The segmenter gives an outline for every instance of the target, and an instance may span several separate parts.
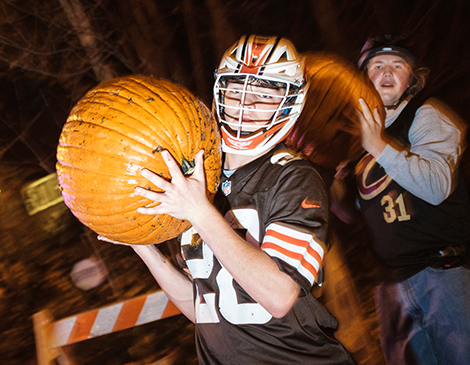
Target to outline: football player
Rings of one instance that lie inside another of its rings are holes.
[[[337,325],[336,319],[311,295],[312,286],[316,285],[327,246],[328,201],[324,183],[312,164],[287,148],[282,142],[301,113],[307,88],[304,62],[290,41],[281,37],[244,36],[226,51],[216,71],[214,89],[214,108],[220,127],[224,156],[221,183],[213,205],[206,197],[202,150],[196,156],[195,172],[189,177],[183,177],[179,167],[167,151],[161,152],[172,176],[171,182],[147,170],[141,174],[165,192],[157,192],[138,187],[136,193],[161,204],[152,208],[141,207],[137,211],[143,214],[168,214],[191,222],[192,228],[181,235],[181,249],[190,277],[171,265],[155,246],[133,246],[170,299],[195,324],[198,355],[201,364],[353,364],[351,356],[332,335]]]

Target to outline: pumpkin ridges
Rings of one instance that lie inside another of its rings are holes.
[[[168,144],[173,145],[176,143],[176,139],[174,139],[173,135],[168,133],[164,123],[152,113],[145,109],[139,107],[138,111],[144,111],[148,114],[147,118],[143,118],[149,123],[144,123],[139,119],[133,117],[117,108],[124,106],[122,105],[113,106],[107,105],[104,106],[99,103],[88,102],[88,103],[81,106],[86,110],[73,110],[74,114],[78,116],[77,119],[94,125],[108,125],[109,129],[119,128],[118,127],[127,128],[129,132],[135,131],[145,136],[141,141],[144,145],[145,138],[151,138],[153,133],[158,134],[158,138],[162,140],[169,140]],[[90,112],[98,112],[92,109],[99,108],[99,113],[111,113],[111,117],[101,122],[101,123],[92,116]],[[132,127],[114,119],[120,115],[125,115],[128,120],[133,120],[135,127]],[[157,122],[160,122],[161,128],[150,128],[148,126]],[[152,145],[151,148],[154,149],[159,146]],[[112,115],[113,110],[118,114]],[[142,128],[137,130],[138,125]],[[164,132],[164,136],[160,133],[158,132]],[[177,124],[175,120],[173,124]],[[149,129],[152,133],[149,133],[148,133]],[[151,141],[146,141],[148,143]]]
[[[83,112],[80,119],[76,118],[71,118],[70,122],[74,121],[82,124],[85,123],[89,124],[91,126],[96,126],[110,130],[116,132],[116,128],[126,129],[126,131],[123,131],[119,134],[126,135],[130,138],[133,138],[137,140],[142,144],[147,146],[148,148],[153,149],[155,148],[155,143],[152,144],[150,139],[153,139],[150,133],[144,133],[148,131],[144,129],[139,130],[135,128],[130,128],[124,125],[120,126],[112,121],[108,121],[107,123],[97,123],[87,115],[83,115]],[[166,134],[160,134],[159,137],[165,140]],[[128,120],[135,120],[134,118],[128,117]],[[144,127],[146,125],[142,124]]]
[[[148,102],[147,99],[132,91],[131,88],[124,85],[117,85],[111,84],[109,85],[119,89],[119,93],[113,94],[103,92],[98,90],[95,94],[90,95],[90,99],[98,97],[108,100],[110,96],[114,96],[118,100],[120,100],[127,105],[129,99],[133,100],[130,102],[128,108],[132,108],[137,107],[142,111],[149,114],[148,118],[155,118],[160,122],[160,115],[165,115],[166,118],[172,118],[171,123],[175,126],[181,124],[181,116],[180,118],[181,111],[176,102],[178,99],[175,92],[168,92],[165,99],[162,95],[153,95],[166,102],[156,107],[153,106],[152,101]],[[167,90],[163,87],[157,88],[151,88],[145,82],[138,83],[138,87],[142,87],[151,92],[159,91],[160,92]],[[171,139],[174,146],[178,145],[175,139],[177,132],[172,135],[167,135]],[[128,91],[128,95],[123,95],[122,90]],[[152,124],[146,124],[145,127],[152,127]],[[176,116],[175,118],[169,111],[173,112]],[[158,131],[158,129],[153,128],[152,131]],[[120,106],[118,102],[116,106]],[[159,112],[159,115],[154,113]]]
[[[159,222],[155,219],[148,219],[146,220],[141,217],[138,217],[135,208],[134,211],[121,212],[118,214],[113,214],[99,215],[97,208],[93,210],[81,209],[83,210],[76,209],[74,212],[75,216],[81,221],[85,222],[89,222],[85,224],[88,226],[93,225],[100,226],[100,234],[108,233],[110,228],[108,227],[114,226],[113,230],[115,233],[126,232],[131,232],[135,227],[130,229],[123,225],[118,222],[124,220],[128,223],[134,220],[139,223],[138,225],[140,226],[148,221],[155,222]],[[144,207],[144,204],[139,205]]]
[[[180,124],[181,120],[178,116],[172,115],[167,112],[174,111],[176,103],[173,105],[168,104],[167,100],[161,95],[154,95],[159,99],[165,102],[165,103],[154,107],[153,101],[157,101],[155,99],[150,101],[138,94],[130,90],[126,87],[121,87],[120,93],[116,95],[116,102],[123,98],[122,103],[128,105],[132,108],[133,107],[137,107],[146,112],[152,117],[156,117],[154,113],[158,112],[166,117],[171,119],[170,122]],[[161,92],[166,90],[162,88],[157,88],[153,90],[149,88],[146,84],[143,83],[138,86],[144,87],[148,90],[152,92]],[[108,95],[111,96],[109,93],[105,93],[101,91],[97,91],[96,95],[109,100]],[[131,97],[122,95],[121,90],[129,91],[128,92]],[[170,99],[174,99],[174,95],[170,95],[173,97]],[[132,99],[131,103],[128,99]],[[147,107],[150,109],[149,111]]]
[[[134,235],[134,231],[150,228],[151,225],[164,227],[167,222],[170,218],[164,218],[164,215],[160,215],[158,219],[152,218],[152,216],[143,216],[138,214],[135,210],[127,212],[123,212],[113,215],[103,215],[96,217],[93,209],[76,210],[75,213],[78,219],[82,221],[89,221],[91,216],[93,223],[87,224],[92,230],[95,225],[100,225],[100,233],[111,239],[117,235],[118,235],[128,243],[135,243],[126,237],[129,235]],[[120,230],[122,224],[116,222],[116,218],[124,219],[127,221],[134,220],[139,222],[137,226],[133,229]],[[153,234],[149,231],[146,243],[155,243],[155,236],[160,237],[171,234],[174,230],[173,228],[169,227],[157,235]],[[146,202],[141,202],[140,206],[144,206]],[[140,237],[141,244],[145,244]]]
[[[74,203],[74,212],[79,216],[83,215],[94,216],[98,215],[100,218],[95,219],[102,219],[102,217],[114,217],[127,216],[132,214],[136,215],[136,208],[144,206],[154,206],[158,205],[157,203],[150,205],[148,201],[133,201],[131,202],[127,199],[109,199],[109,201],[106,199],[102,199],[102,203],[117,204],[124,204],[128,203],[126,209],[114,214],[107,214],[103,215],[101,207],[93,207],[94,198],[90,196],[90,200],[86,199],[80,200],[80,204]],[[66,202],[70,204],[76,197],[70,194],[67,198]]]
[[[137,163],[149,161],[155,158],[159,159],[159,155],[154,153],[150,146],[146,146],[128,136],[121,134],[113,130],[104,129],[103,131],[99,131],[98,133],[107,133],[108,137],[100,135],[100,136],[95,137],[82,128],[83,129],[74,132],[73,137],[61,138],[58,145],[58,152],[61,153],[58,157],[59,161],[64,162],[68,149],[79,149],[88,153],[106,154],[112,152],[117,159],[118,160],[124,159],[128,162],[130,161]],[[84,145],[90,138],[100,143],[91,146],[87,145],[85,150]],[[119,144],[115,142],[108,136],[114,136],[115,140],[119,140]]]
[[[190,160],[190,156],[194,155],[194,150],[192,149],[193,133],[191,133],[191,137],[188,133],[193,131],[197,123],[194,123],[196,120],[190,116],[188,112],[192,112],[194,108],[191,107],[187,108],[181,108],[181,106],[175,103],[175,94],[166,88],[165,87],[166,94],[162,95],[166,96],[165,100],[175,113],[177,115],[182,119],[186,119],[192,122],[189,127],[185,131],[184,129],[176,133],[179,141],[182,142],[184,141],[180,137],[185,137],[187,143],[180,143],[185,147],[180,149],[181,155],[175,157],[180,164],[183,159]],[[183,102],[187,105],[191,105],[187,101],[185,94],[181,92],[179,96],[183,99]],[[171,103],[168,102],[171,100]]]
[[[188,114],[188,110],[192,112],[194,108],[192,108],[190,103],[185,103],[190,108],[183,108],[177,103],[180,102],[180,98],[186,99],[185,93],[178,89],[179,93],[176,92],[167,88],[162,84],[159,90],[160,94],[158,96],[161,100],[165,101],[165,105],[170,108],[172,112],[177,116],[174,119],[173,127],[181,126],[181,120],[187,120],[194,121],[194,119],[190,118]],[[191,145],[191,139],[188,139],[187,133],[182,129],[180,128],[174,131],[175,132],[173,136],[177,141],[179,143],[174,143],[169,146],[178,146],[180,151],[177,151],[173,148],[167,148],[170,152],[181,165],[183,158],[188,159],[194,152],[193,150],[189,149]],[[142,83],[141,86],[151,90],[148,84]],[[186,141],[180,138],[186,135]],[[196,123],[192,123],[191,126],[197,125]],[[190,131],[194,128],[187,128]],[[164,114],[159,110],[160,114]]]
[[[207,137],[205,131],[206,127],[204,124],[204,131],[200,131],[200,129],[199,124],[195,124],[197,125],[195,132],[195,134],[199,133],[203,134],[201,136],[201,140],[196,139],[196,143],[195,150],[196,154],[201,148],[204,148],[205,144],[209,142],[205,140],[208,138]],[[198,118],[203,124],[204,122],[204,116],[199,113],[196,113],[198,114],[194,116],[194,118]],[[204,111],[202,107],[201,106],[200,110],[202,113]]]
[[[65,192],[69,194],[75,194],[76,189],[80,188],[80,194],[83,194],[82,199],[88,194],[108,194],[111,192],[108,190],[112,188],[112,196],[119,196],[123,194],[134,195],[131,191],[131,187],[140,186],[144,188],[151,188],[156,191],[162,191],[140,175],[140,174],[133,176],[119,176],[108,174],[110,173],[104,174],[90,170],[83,170],[69,166],[59,165],[57,168],[58,173],[61,177],[60,184],[60,188]],[[90,178],[90,174],[96,175]],[[156,169],[159,167],[155,166],[152,168]]]
[[[198,114],[197,110],[194,108],[186,108],[181,111],[185,113],[187,119],[193,122],[191,124],[191,128],[189,128],[185,131],[184,135],[187,141],[186,145],[193,148],[193,140],[196,144],[200,140],[194,137],[200,127],[198,123],[194,123],[198,120],[201,121]],[[186,151],[186,153],[183,157],[186,159],[191,158],[189,157],[193,155],[197,152],[195,149],[191,149]],[[189,105],[188,98],[186,94],[182,93],[181,96],[185,104]]]
[[[190,153],[194,154],[198,152],[202,147],[207,150],[206,146],[211,145],[214,143],[220,144],[220,138],[221,137],[217,138],[219,132],[213,128],[208,128],[204,122],[203,124],[204,130],[209,129],[214,138],[206,138],[205,145],[201,146],[202,142],[198,139],[196,139],[198,146],[190,151]],[[204,104],[200,101],[196,99],[195,103],[199,106],[199,109],[193,108],[189,108],[190,111],[197,113],[197,119],[189,117],[189,119],[193,121],[198,120],[202,122],[205,120],[208,120],[207,116],[211,115],[210,109]],[[212,170],[207,166],[209,166],[211,159],[204,163],[206,170],[206,181],[210,184],[211,180],[207,178],[208,172]],[[201,125],[197,123],[193,123],[194,128],[201,133]],[[219,184],[211,184],[211,186],[215,186],[210,191],[215,193]],[[218,154],[217,158],[220,159],[221,157],[221,150]],[[184,155],[184,158],[188,159],[188,155]],[[186,93],[182,96],[186,99]],[[192,127],[190,130],[193,131]]]
[[[105,219],[99,221],[101,233],[110,239],[123,241],[130,244],[136,243],[141,244],[149,244],[174,238],[180,231],[189,229],[191,225],[186,221],[182,221],[178,224],[173,226],[168,224],[170,220],[174,220],[170,215],[161,215],[158,220],[150,220],[143,222],[139,219],[140,223],[133,229],[125,231],[121,231],[118,229],[122,226],[118,224],[107,225],[103,222]],[[89,228],[93,229],[94,225],[90,223]],[[86,214],[84,214],[81,219],[86,219]],[[130,219],[127,215],[125,219]]]
[[[212,126],[207,127],[205,121],[209,120],[209,116],[212,114],[211,110],[207,107],[201,101],[197,100],[196,101],[200,106],[199,110],[202,115],[198,115],[204,126],[203,138],[206,145],[215,145],[219,146],[216,151],[215,151],[210,155],[205,154],[204,164],[206,175],[206,184],[210,192],[215,195],[218,188],[218,181],[215,181],[215,184],[210,185],[208,184],[213,183],[208,177],[212,175],[211,172],[215,170],[210,168],[214,165],[211,160],[217,159],[221,159],[222,153],[220,141],[220,136],[218,132],[217,125],[215,128]],[[196,152],[200,150],[200,147],[198,147]],[[204,132],[208,130],[209,134]],[[201,144],[203,142],[197,141]]]
[[[159,215],[158,219],[154,219],[151,215],[148,219],[141,219],[140,215],[135,211],[129,212],[110,215],[104,215],[100,216],[98,220],[100,224],[101,228],[100,229],[104,232],[111,232],[111,230],[115,233],[120,233],[125,232],[134,233],[133,230],[137,230],[146,225],[153,226],[161,225],[172,219],[171,216],[163,214]],[[116,217],[120,216],[128,220],[137,220],[137,217],[139,222],[135,227],[128,229],[127,228],[122,230],[122,225],[117,222]],[[94,217],[93,213],[89,213],[85,212],[79,212],[82,217]],[[171,227],[167,228],[171,230]]]
[[[70,187],[72,186],[76,187],[80,185],[84,185],[91,186],[87,189],[82,187],[80,190],[84,192],[99,191],[106,193],[106,187],[112,184],[114,194],[120,195],[121,194],[120,190],[130,189],[125,185],[139,184],[139,186],[149,186],[148,180],[143,179],[140,175],[141,166],[138,167],[138,174],[127,176],[126,180],[114,178],[111,172],[101,173],[97,173],[90,169],[79,169],[72,166],[62,165],[63,164],[56,166],[59,173],[64,176],[60,184],[64,191],[71,191]],[[92,174],[96,174],[96,180],[100,181],[100,185],[96,185],[91,187],[93,179],[89,175]],[[105,179],[109,180],[107,184],[101,183]],[[69,179],[67,178],[67,174],[68,174],[74,177]],[[153,190],[160,190],[152,186]],[[69,181],[75,183],[72,185]],[[153,167],[149,167],[150,170]]]
[[[196,122],[192,124],[193,128],[190,128],[186,136],[191,141],[190,145],[194,148],[190,151],[187,153],[195,154],[209,142],[204,139],[195,138],[195,135],[205,135],[205,130],[207,129],[207,125],[204,121],[208,119],[207,116],[211,113],[207,106],[198,100],[195,100],[194,103],[197,104],[198,108],[189,108],[185,109],[185,113],[187,114],[189,119]],[[183,94],[182,97],[184,101],[188,104],[189,102],[189,97],[187,94]],[[193,140],[194,142],[194,147],[193,144]],[[186,158],[189,156],[185,156]]]
[[[83,128],[79,131],[75,131],[69,138],[59,140],[58,146],[64,148],[83,148],[84,144],[88,138],[92,138],[100,142],[100,146],[94,147],[93,148],[87,147],[88,151],[94,151],[98,153],[101,151],[110,151],[111,148],[119,156],[123,153],[128,153],[127,149],[133,152],[130,156],[135,155],[142,154],[148,158],[156,156],[152,151],[152,146],[143,145],[142,143],[131,136],[129,136],[108,128],[104,128],[100,126],[101,131],[97,133],[107,133],[107,135],[114,134],[117,141],[119,138],[120,145],[112,141],[106,135],[99,135],[97,136],[86,132]],[[126,148],[126,152],[122,150]],[[134,143],[129,143],[134,140]]]
[[[77,170],[69,170],[64,168],[60,168],[59,173],[63,176],[60,183],[61,192],[68,194],[74,194],[75,189],[80,188],[80,200],[90,199],[91,200],[93,196],[87,194],[95,194],[95,196],[101,194],[109,194],[109,190],[112,189],[113,196],[119,197],[125,194],[129,195],[130,187],[140,186],[146,188],[150,186],[152,190],[157,191],[161,191],[161,190],[146,180],[140,178],[132,179],[128,179],[128,181],[123,181],[117,178],[111,179],[109,175],[98,175],[91,180],[87,177],[87,173],[78,172]],[[106,179],[107,183],[98,183]],[[102,197],[100,204],[105,200]],[[86,188],[82,187],[86,184]]]
[[[163,219],[163,215],[160,215],[158,219],[156,220],[151,217],[146,218],[142,219],[136,211],[121,212],[117,214],[112,214],[100,215],[97,219],[93,211],[89,212],[85,210],[83,211],[77,211],[77,215],[81,218],[85,218],[88,220],[94,219],[92,225],[98,223],[100,224],[100,229],[103,233],[110,232],[111,228],[115,233],[130,232],[134,229],[139,229],[139,227],[148,223],[151,224],[159,224]],[[123,218],[127,220],[137,220],[138,218],[139,223],[137,226],[129,229],[127,227],[123,227],[116,218]]]
[[[164,101],[166,101],[164,105],[170,107],[177,117],[173,119],[180,121],[187,119],[187,115],[186,115],[188,108],[182,108],[180,104],[178,104],[179,100],[180,102],[179,97],[185,97],[186,93],[183,88],[179,87],[174,87],[168,88],[167,86],[172,84],[164,82],[160,83],[158,88],[154,88],[151,84],[143,82],[138,84],[154,93],[156,89],[158,89],[159,93],[157,96]],[[191,103],[186,103],[190,110],[193,110]],[[147,105],[152,105],[150,101]],[[138,94],[137,97],[141,97]]]
[[[147,181],[140,175],[140,171],[145,165],[150,169],[155,169],[158,163],[158,159],[151,160],[150,158],[146,160],[136,161],[129,160],[127,166],[125,166],[125,160],[118,157],[114,158],[112,162],[106,162],[106,156],[103,154],[103,161],[97,153],[82,150],[80,158],[70,161],[61,157],[61,145],[58,148],[58,158],[57,169],[59,174],[64,176],[61,182],[61,186],[66,187],[65,182],[66,174],[73,175],[76,183],[82,183],[82,179],[85,186],[89,186],[85,182],[96,177],[99,181],[107,180],[115,185],[114,188],[118,189],[117,181],[111,181],[113,174],[113,170],[126,168],[127,173],[126,178],[127,183],[133,182],[138,183]],[[94,164],[91,166],[88,164],[87,157],[94,158]],[[164,171],[162,174],[163,177],[169,177],[168,171]],[[73,148],[68,147],[67,150],[70,152]],[[101,171],[95,171],[98,167]],[[84,186],[82,190],[86,188]],[[79,148],[74,149],[79,150]]]
[[[59,181],[66,203],[80,221],[92,229],[108,238],[136,244],[158,243],[174,237],[190,226],[189,222],[177,220],[171,217],[139,215],[133,207],[158,204],[135,195],[133,191],[135,186],[149,186],[150,182],[137,176],[143,166],[159,174],[167,169],[156,148],[166,148],[179,163],[182,158],[192,160],[201,146],[206,152],[204,161],[208,193],[212,197],[219,182],[221,158],[220,137],[212,114],[208,108],[185,89],[170,82],[139,76],[112,80],[104,83],[89,91],[72,110],[62,132],[72,136],[66,138],[61,136],[57,154],[58,158],[57,169]],[[113,168],[117,173],[115,178],[112,174]],[[128,194],[121,194],[129,187]],[[131,167],[131,174],[126,170]]]
[[[151,156],[154,158],[160,158],[161,160],[161,157],[157,156],[153,154],[149,147],[149,153],[153,155]],[[89,123],[99,128],[103,128],[103,126],[92,122],[93,123]],[[161,140],[164,140],[169,138],[164,138],[169,136],[168,135],[168,134],[164,136],[166,137],[158,136]],[[69,146],[75,144],[71,141],[65,141],[67,142],[61,141],[64,143],[68,142]],[[146,139],[142,139],[142,141],[147,141],[150,139],[149,136],[146,136]],[[86,123],[88,122],[82,122],[77,120],[76,123]],[[109,130],[113,132],[114,133],[119,133],[112,129]],[[77,133],[75,133],[75,134],[78,139],[82,136],[80,136],[79,137]],[[136,138],[134,134],[133,136],[130,136],[130,138]],[[126,138],[128,136],[123,135],[122,138]],[[155,146],[155,140],[154,142],[154,145],[150,147],[152,148]],[[161,146],[165,148],[168,146]],[[86,135],[86,132],[82,134]],[[130,134],[129,132],[126,133]],[[168,148],[168,149],[172,150],[169,148]]]

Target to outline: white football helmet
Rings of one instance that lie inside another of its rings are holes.
[[[255,156],[268,150],[284,139],[293,127],[303,108],[307,89],[306,83],[304,58],[299,55],[291,42],[283,38],[250,35],[244,36],[236,43],[226,51],[215,74],[216,79],[213,92],[215,110],[221,129],[223,151],[227,153]]]

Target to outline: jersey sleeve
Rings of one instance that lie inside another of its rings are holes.
[[[261,249],[272,257],[276,262],[281,270],[291,276],[305,291],[309,291],[316,281],[321,267],[323,258],[327,248],[326,241],[329,206],[327,193],[322,179],[312,165],[306,161],[298,161],[286,166],[285,171],[280,175],[268,205],[270,210],[268,214],[269,218],[265,228],[265,232],[262,242]]]
[[[409,192],[431,204],[438,205],[450,195],[455,185],[455,173],[462,151],[462,144],[465,134],[463,123],[458,120],[457,116],[451,114],[451,111],[442,104],[432,99],[419,108],[409,132],[410,148],[397,147],[388,144],[376,160],[385,170],[389,176]]]

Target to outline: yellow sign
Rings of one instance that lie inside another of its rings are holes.
[[[38,180],[24,185],[21,190],[21,194],[27,213],[31,216],[63,201],[63,199],[59,187],[56,173],[52,173]]]

